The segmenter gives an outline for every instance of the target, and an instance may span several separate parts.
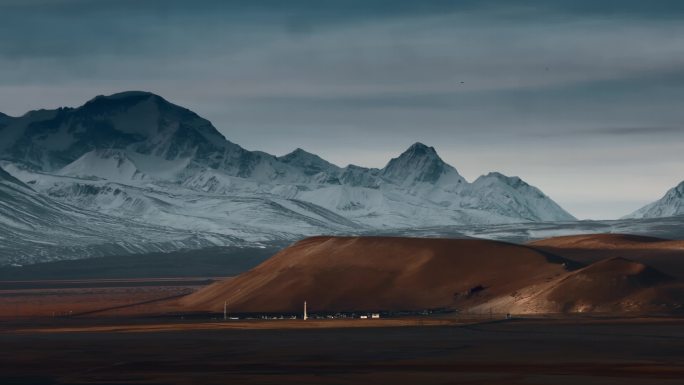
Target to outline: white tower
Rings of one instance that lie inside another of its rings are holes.
[[[304,301],[304,307],[303,316],[303,320],[307,320],[308,319],[307,310],[307,303],[308,302]]]

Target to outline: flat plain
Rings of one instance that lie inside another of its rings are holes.
[[[359,320],[305,321],[238,321],[234,324],[213,321],[141,319],[110,320],[100,318],[78,319],[4,321],[0,327],[0,383],[9,385],[42,384],[242,384],[494,384],[680,384],[684,374],[684,318],[612,318],[566,317],[561,319],[545,318],[516,319],[501,321],[459,322],[455,320],[369,320],[361,324]]]

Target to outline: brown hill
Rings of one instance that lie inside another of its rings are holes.
[[[485,240],[397,238],[391,237],[316,237],[303,240],[285,249],[252,270],[226,282],[217,283],[184,298],[177,303],[185,311],[221,311],[225,300],[231,312],[298,312],[306,299],[312,311],[364,310],[416,310],[434,308],[469,307],[509,293],[565,275],[572,262],[541,252],[530,247]]]
[[[600,261],[581,269],[569,273],[546,284],[530,287],[510,295],[501,297],[479,306],[479,308],[494,308],[498,311],[517,313],[557,313],[580,312],[609,312],[613,313],[634,312],[675,311],[679,308],[676,296],[682,292],[682,285],[673,278],[646,265],[622,258],[611,258]]]
[[[557,237],[532,242],[528,245],[547,252],[564,257],[583,264],[589,264],[609,258],[622,257],[635,261],[646,264],[680,279],[684,279],[684,241],[678,240],[671,240],[649,237],[624,234],[593,234],[589,235],[581,235]]]

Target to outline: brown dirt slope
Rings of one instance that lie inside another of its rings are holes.
[[[572,262],[546,254],[530,247],[486,240],[438,239],[379,237],[313,237],[301,241],[283,250],[262,264],[228,282],[217,283],[181,299],[178,303],[181,309],[189,311],[221,311],[225,300],[231,312],[295,312],[300,310],[305,299],[312,311],[365,310],[409,310],[472,306],[502,295],[564,275]]]
[[[494,307],[496,310],[514,313],[556,313],[589,312],[619,313],[632,312],[675,312],[681,310],[680,302],[684,287],[675,279],[644,264],[621,258],[611,258],[600,261],[581,269],[569,273],[543,285],[533,286],[507,296],[503,296],[480,306],[480,308]]]
[[[678,240],[672,240],[624,234],[593,234],[589,235],[581,235],[557,237],[532,242],[528,245],[547,252],[564,257],[583,264],[589,264],[609,258],[621,257],[646,264],[680,279],[684,279],[684,241]]]

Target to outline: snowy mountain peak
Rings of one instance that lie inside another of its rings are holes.
[[[317,155],[306,151],[300,148],[298,148],[293,151],[285,155],[278,158],[281,161],[285,163],[302,169],[306,175],[314,175],[322,172],[333,173],[338,172],[340,168],[326,161]]]
[[[198,163],[213,168],[225,167],[225,163],[242,158],[244,149],[227,141],[210,122],[187,109],[169,102],[155,94],[139,91],[129,91],[108,96],[97,96],[80,107],[33,111],[19,118],[12,119],[0,132],[0,158],[27,164],[44,171],[59,170],[92,150],[114,149],[131,151],[144,155],[154,156],[167,161],[172,161],[191,158]]]
[[[106,96],[104,95],[99,95],[92,99],[103,98],[110,99],[114,100],[119,99],[136,98],[141,97],[154,97],[158,98],[163,99],[162,97],[151,92],[145,91],[130,90],[128,91],[124,91]]]
[[[424,159],[428,159],[432,161],[440,163],[444,163],[437,153],[434,147],[428,146],[419,142],[413,144],[398,157],[398,159],[404,159],[415,162],[417,160]]]
[[[576,219],[538,189],[526,183],[518,177],[510,177],[497,172],[493,172],[476,179],[462,194],[464,198],[462,207],[470,207],[485,208],[489,211],[497,212],[509,217],[517,217],[532,221],[571,221]]]
[[[148,108],[157,107],[161,104],[173,105],[161,97],[152,93],[140,91],[127,91],[110,95],[99,95],[91,99],[78,109],[83,111],[88,114],[93,114],[112,115],[127,111],[129,109],[141,103],[148,102]],[[155,108],[155,114],[159,111]]]
[[[190,111],[187,109],[174,104],[165,99],[161,96],[151,92],[131,90],[133,91],[125,91],[108,95],[99,95],[86,102],[81,108],[86,107],[91,107],[95,105],[112,106],[130,106],[149,100],[159,104],[167,105],[173,108]]]
[[[625,218],[651,218],[666,217],[684,215],[684,181],[666,192],[666,194],[659,200],[645,206],[631,214],[624,217]]]
[[[419,153],[430,154],[436,156],[437,156],[436,149],[435,151],[434,147],[428,146],[420,142],[416,142],[410,146],[405,152],[406,153]]]
[[[439,182],[453,184],[466,182],[452,166],[445,163],[439,156],[434,148],[418,142],[411,146],[398,157],[391,159],[382,172],[382,177],[387,180],[397,183],[404,186],[410,186],[420,183],[436,184]]]
[[[339,178],[342,183],[353,187],[362,187],[375,189],[379,187],[378,176],[381,170],[375,169],[371,169],[349,164],[344,170]]]
[[[525,186],[530,186],[520,178],[516,176],[507,176],[498,172],[491,172],[487,174],[479,177],[474,183],[478,184],[482,183],[483,184],[489,181],[495,181],[503,183],[515,188],[519,188]]]
[[[153,93],[142,91],[126,91],[106,96],[101,95],[94,98],[75,110],[79,117],[88,119],[108,121],[113,124],[115,129],[125,133],[141,135],[147,137],[154,135],[178,133],[184,135],[190,135],[194,132],[199,133],[208,140],[218,142],[226,140],[209,122],[188,109],[172,103],[160,96]]]
[[[286,160],[287,159],[317,159],[324,160],[317,155],[298,147],[299,148],[297,148],[291,152],[279,158]]]

